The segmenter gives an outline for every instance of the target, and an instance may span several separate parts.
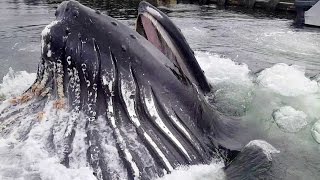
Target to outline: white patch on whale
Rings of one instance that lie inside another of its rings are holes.
[[[159,156],[160,156],[162,160],[165,164],[169,171],[172,171],[173,169],[173,168],[168,160],[161,150],[159,149],[157,145],[147,133],[146,132],[143,134],[146,139],[150,144],[156,151]]]
[[[42,30],[41,34],[43,37],[48,35],[49,33],[50,35],[50,31],[52,27],[59,23],[59,21],[57,20],[52,21],[50,24],[49,24]]]
[[[140,172],[138,167],[135,162],[134,162],[131,154],[129,150],[127,149],[125,140],[123,138],[116,124],[115,116],[114,111],[113,101],[111,97],[107,103],[107,116],[110,120],[111,123],[110,123],[113,130],[113,131],[121,150],[123,151],[126,161],[129,163],[132,170],[133,171],[132,174],[135,180],[136,179],[140,177]],[[109,84],[113,84],[114,82],[115,81],[111,81],[107,83]],[[109,89],[110,92],[114,91],[112,90],[114,89]],[[112,87],[111,85],[107,87]]]
[[[121,93],[123,97],[124,102],[126,106],[126,111],[127,109],[130,118],[133,123],[137,128],[141,125],[137,115],[135,111],[135,103],[134,98],[131,97],[134,96],[135,96],[136,92],[135,86],[133,81],[129,82],[128,81],[124,82],[123,78],[121,78]]]
[[[41,33],[42,38],[41,39],[41,47],[42,51],[41,51],[43,54],[43,49],[45,46],[44,37],[48,36],[49,35],[50,35],[51,28],[60,22],[61,21],[55,20],[53,21],[44,28]],[[51,56],[52,55],[50,54],[46,54],[49,55],[48,57],[52,57]]]
[[[156,109],[156,105],[152,96],[149,98],[145,98],[145,102],[148,112],[151,118],[152,117],[153,117],[155,122],[161,130],[162,132],[166,134],[166,136],[170,138],[173,143],[185,154],[187,158],[191,161],[190,157],[188,153],[178,139],[176,138],[165,124],[158,113]]]
[[[120,72],[121,92],[122,96],[130,119],[133,124],[136,128],[138,128],[142,125],[141,124],[135,111],[135,102],[133,98],[131,98],[131,96],[136,95],[136,87],[133,81],[129,82],[130,81],[125,81],[122,74]],[[173,168],[168,160],[160,149],[147,132],[145,132],[144,128],[139,129],[144,133],[142,134],[150,146],[154,147],[153,148],[164,163],[166,167],[170,172],[171,170],[172,172]]]

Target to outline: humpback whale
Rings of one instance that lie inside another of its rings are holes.
[[[206,101],[205,94],[210,92],[211,88],[192,51],[181,32],[164,13],[146,2],[140,2],[136,31],[113,18],[73,1],[66,1],[59,5],[55,13],[56,19],[42,31],[41,60],[38,67],[37,77],[33,85],[20,96],[5,102],[0,111],[0,136],[7,137],[14,134],[20,142],[34,137],[31,132],[43,123],[47,123],[47,135],[36,135],[45,144],[42,148],[57,159],[63,166],[73,168],[76,161],[84,161],[84,166],[90,167],[96,179],[152,179],[163,176],[182,165],[208,164],[215,158],[223,159],[226,163],[225,172],[228,179],[245,179],[266,178],[271,165],[271,153],[277,152],[272,146],[262,140],[248,141],[243,138],[240,121],[231,117],[227,117],[217,111],[215,107]],[[25,117],[31,117],[35,119],[25,126]],[[111,151],[110,146],[116,149]]]

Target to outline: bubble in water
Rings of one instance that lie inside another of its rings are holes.
[[[214,89],[213,93],[207,95],[208,100],[214,102],[217,106],[220,111],[227,114],[239,116],[244,114],[247,108],[248,103],[251,99],[251,93],[253,89],[254,85],[252,81],[252,77],[250,75],[250,70],[246,64],[240,64],[235,62],[230,59],[226,58],[221,58],[220,56],[208,53],[200,52],[194,52],[201,67],[205,72],[205,74],[211,84],[213,84]]]
[[[257,78],[257,82],[258,82],[260,86],[268,88],[274,92],[284,96],[297,96],[304,95],[312,93],[315,93],[319,91],[319,87],[316,81],[313,81],[306,77],[304,71],[301,67],[297,66],[290,66],[286,64],[280,63],[273,66],[262,71]]]
[[[277,110],[273,113],[273,117],[279,128],[287,132],[291,132],[292,133],[300,131],[300,130],[308,124],[307,120],[307,116],[304,112],[297,110],[290,106],[284,106]]]

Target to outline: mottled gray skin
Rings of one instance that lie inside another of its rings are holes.
[[[85,118],[78,113],[84,112],[86,120],[87,163],[93,168],[95,176],[99,179],[122,179],[110,170],[111,163],[105,160],[110,154],[105,153],[103,147],[107,142],[103,140],[106,133],[97,127],[97,117],[102,118],[106,125],[111,128],[118,152],[128,173],[128,179],[151,179],[164,175],[180,165],[207,164],[211,162],[212,158],[222,158],[227,162],[234,158],[243,145],[233,138],[238,134],[239,122],[223,116],[206,102],[203,93],[208,90],[196,84],[200,81],[191,80],[176,67],[174,63],[170,60],[141,35],[111,17],[99,13],[74,1],[70,1],[61,3],[56,12],[56,22],[43,37],[42,58],[39,68],[37,80],[34,84],[26,93],[28,98],[36,98],[40,103],[44,99],[57,99],[56,108],[67,108],[74,116],[70,117],[75,128],[78,118]],[[68,167],[70,162],[68,156],[72,151],[72,142],[77,131],[73,128],[71,133],[66,137],[63,156],[61,163]],[[136,137],[134,142],[128,134],[133,133]],[[196,70],[192,72],[195,76],[202,74]],[[241,139],[239,135],[236,139]]]

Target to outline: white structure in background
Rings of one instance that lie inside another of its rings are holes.
[[[316,26],[320,26],[320,1],[319,1],[307,11],[305,13],[305,24],[310,25]]]

